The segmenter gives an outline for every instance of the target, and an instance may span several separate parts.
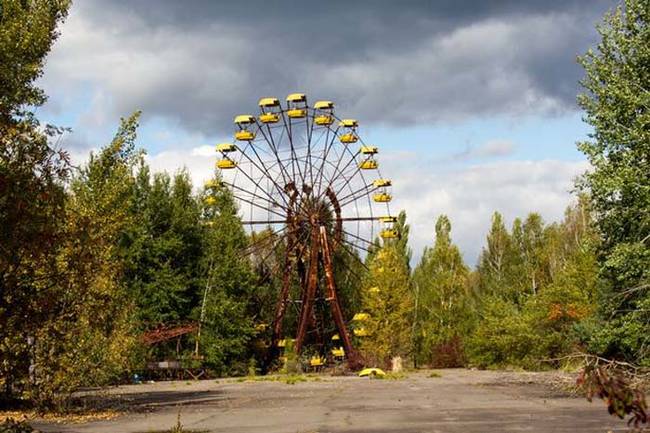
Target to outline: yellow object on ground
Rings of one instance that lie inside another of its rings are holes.
[[[359,377],[374,376],[379,376],[383,377],[387,374],[382,370],[378,368],[365,368],[358,373]]]

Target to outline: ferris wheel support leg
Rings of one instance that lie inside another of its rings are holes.
[[[307,277],[307,286],[305,292],[304,301],[301,307],[300,317],[298,325],[298,330],[295,343],[296,354],[300,354],[306,333],[308,325],[310,321],[318,279],[318,270],[319,242],[318,225],[312,224],[311,237],[311,246],[309,266]]]
[[[292,265],[289,253],[287,252],[285,259],[283,279],[280,296],[276,308],[273,324],[273,333],[270,348],[264,366],[264,370],[268,370],[272,362],[276,359],[279,354],[278,342],[279,342],[282,332],[283,321],[288,299],[291,280],[290,276],[291,276]]]
[[[327,236],[327,232],[325,226],[320,226],[320,240],[322,252],[322,256],[327,284],[328,299],[330,303],[330,307],[342,341],[347,359],[348,365],[352,370],[357,370],[363,367],[363,360],[352,344],[351,339],[346,326],[338,299],[334,276],[330,251]]]

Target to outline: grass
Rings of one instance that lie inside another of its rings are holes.
[[[439,378],[443,376],[439,373],[434,371],[435,372],[431,372],[428,376],[430,378]]]
[[[306,382],[316,382],[324,380],[320,376],[311,374],[281,374],[279,375],[253,376],[248,376],[240,377],[235,380],[238,382],[282,382],[289,385],[293,385],[297,383]]]

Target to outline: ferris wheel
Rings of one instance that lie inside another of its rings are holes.
[[[332,260],[335,253],[346,254],[358,260],[374,246],[374,240],[378,235],[385,240],[398,238],[399,234],[395,227],[396,219],[390,211],[392,181],[381,176],[377,159],[378,147],[364,143],[359,133],[359,123],[353,119],[336,117],[332,101],[318,101],[310,106],[304,93],[295,93],[287,96],[285,106],[277,98],[266,97],[259,100],[259,114],[236,115],[235,120],[234,142],[217,145],[218,159],[216,165],[221,171],[222,184],[229,188],[237,202],[242,222],[256,233],[256,226],[263,229],[258,236],[254,236],[246,251],[263,261],[268,258],[261,254],[280,256],[277,274],[282,280],[271,326],[271,356],[278,356],[277,348],[283,340],[287,307],[292,302],[291,285],[299,285],[297,297],[298,312],[294,347],[297,353],[301,352],[309,332],[315,325],[315,304],[329,309],[337,332],[336,337],[342,344],[337,354],[344,354],[351,368],[359,367],[360,359],[341,308]]]

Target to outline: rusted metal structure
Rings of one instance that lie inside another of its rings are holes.
[[[222,172],[218,187],[227,186],[238,203],[243,223],[250,227],[267,226],[254,240],[247,251],[257,263],[273,259],[276,276],[281,274],[281,286],[271,327],[270,358],[277,357],[285,339],[287,308],[295,307],[295,349],[299,354],[307,343],[323,341],[328,338],[335,339],[343,345],[336,353],[344,353],[351,368],[356,369],[363,363],[356,349],[340,302],[334,266],[335,254],[348,255],[357,261],[372,245],[376,235],[394,234],[395,217],[390,216],[391,181],[381,177],[378,170],[377,147],[364,144],[358,132],[359,123],[352,119],[340,119],[334,115],[334,104],[330,101],[319,101],[310,107],[304,94],[296,93],[288,96],[284,105],[276,98],[262,98],[259,102],[260,112],[256,115],[239,115],[235,117],[235,143],[223,143],[216,146],[220,157],[215,166]],[[323,323],[326,317],[331,323]]]

